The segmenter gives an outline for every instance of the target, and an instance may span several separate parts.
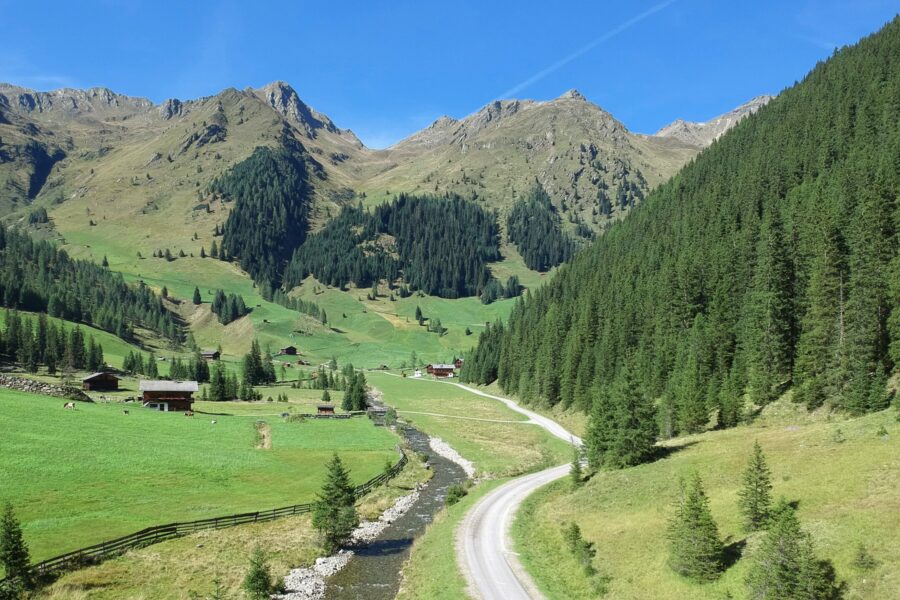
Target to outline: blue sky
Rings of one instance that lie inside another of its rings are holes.
[[[40,89],[100,86],[158,101],[169,97],[188,98],[214,94],[227,87],[257,87],[279,78],[292,84],[306,102],[330,116],[339,126],[352,128],[368,146],[383,147],[425,126],[444,113],[459,119],[499,97],[551,99],[574,87],[638,132],[652,132],[674,119],[705,120],[762,93],[776,93],[796,80],[835,49],[874,31],[900,11],[900,0],[759,0],[753,3],[711,0],[454,2],[407,1],[284,2],[128,1],[30,2],[0,0],[0,80]]]

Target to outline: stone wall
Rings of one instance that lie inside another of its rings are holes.
[[[80,389],[73,386],[62,386],[46,383],[25,378],[0,374],[0,387],[26,392],[39,394],[85,402],[94,402],[91,398]]]

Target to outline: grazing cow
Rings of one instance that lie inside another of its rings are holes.
[[[215,425],[217,422],[216,420],[212,420],[211,423],[211,424]]]
[[[130,414],[128,409],[124,409],[123,412],[124,415],[128,415]]]
[[[64,405],[64,409],[70,409],[75,410],[76,408],[75,403],[73,402],[66,402]]]
[[[193,411],[188,411],[184,413],[184,416],[189,417],[193,417],[194,415]]]

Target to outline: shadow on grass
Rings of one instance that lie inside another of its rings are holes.
[[[744,538],[725,545],[723,552],[723,565],[726,570],[732,567],[741,559],[744,550],[747,544],[747,539]]]
[[[665,459],[681,451],[691,447],[699,443],[697,440],[691,440],[677,445],[657,446],[654,448],[654,452],[651,458],[646,462],[654,462]]]

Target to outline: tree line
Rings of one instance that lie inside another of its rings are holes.
[[[293,251],[304,242],[307,233],[309,204],[312,191],[307,181],[307,170],[301,149],[257,147],[250,156],[213,181],[208,190],[235,203],[225,223],[222,250],[226,256],[236,257],[241,266],[257,282],[265,282],[274,287],[279,287],[284,268]]]
[[[457,196],[414,196],[402,194],[389,203],[385,203],[368,212],[361,205],[347,206],[321,230],[310,236],[295,252],[285,273],[284,287],[288,289],[297,285],[311,274],[325,284],[341,287],[351,283],[358,287],[369,287],[382,279],[392,285],[401,278],[409,288],[433,295],[450,298],[478,295],[491,278],[487,264],[500,259],[497,215]]]
[[[109,332],[125,340],[134,340],[134,327],[143,327],[176,341],[181,338],[181,329],[174,315],[166,309],[161,298],[152,292],[145,284],[128,285],[121,276],[91,262],[70,258],[66,252],[45,241],[35,241],[23,231],[0,229],[0,305],[9,308],[41,313],[71,321],[89,324]]]
[[[532,270],[543,272],[570,260],[576,250],[576,244],[562,229],[561,219],[549,196],[540,183],[536,182],[527,196],[517,201],[513,206],[507,220],[507,233],[509,240],[515,244],[525,263]]]
[[[250,311],[241,295],[233,293],[226,294],[222,289],[216,291],[211,307],[212,312],[217,315],[218,319],[221,324],[226,325],[249,313]],[[195,288],[195,293],[194,297],[195,305],[200,293]]]
[[[79,370],[99,371],[105,364],[102,345],[96,342],[92,335],[86,335],[80,326],[75,326],[68,329],[62,324],[58,325],[42,313],[35,318],[10,310],[6,316],[6,325],[0,340],[0,350],[5,361],[18,364],[31,373],[37,372],[40,366],[45,366],[49,374],[54,374],[60,370],[66,371]]]
[[[900,94],[900,20],[896,19],[883,30],[821,63],[801,82],[731,130],[569,264],[548,283],[518,302],[505,327],[483,332],[479,346],[467,358],[463,374],[471,381],[488,384],[495,376],[503,390],[525,400],[587,411],[602,448],[612,448],[611,466],[642,459],[613,433],[625,423],[638,436],[669,436],[700,431],[711,426],[733,426],[791,389],[795,400],[813,409],[827,403],[854,414],[878,410],[889,404],[885,380],[900,359],[900,265],[896,224],[900,222],[895,140],[900,136],[900,115],[895,100]]]

